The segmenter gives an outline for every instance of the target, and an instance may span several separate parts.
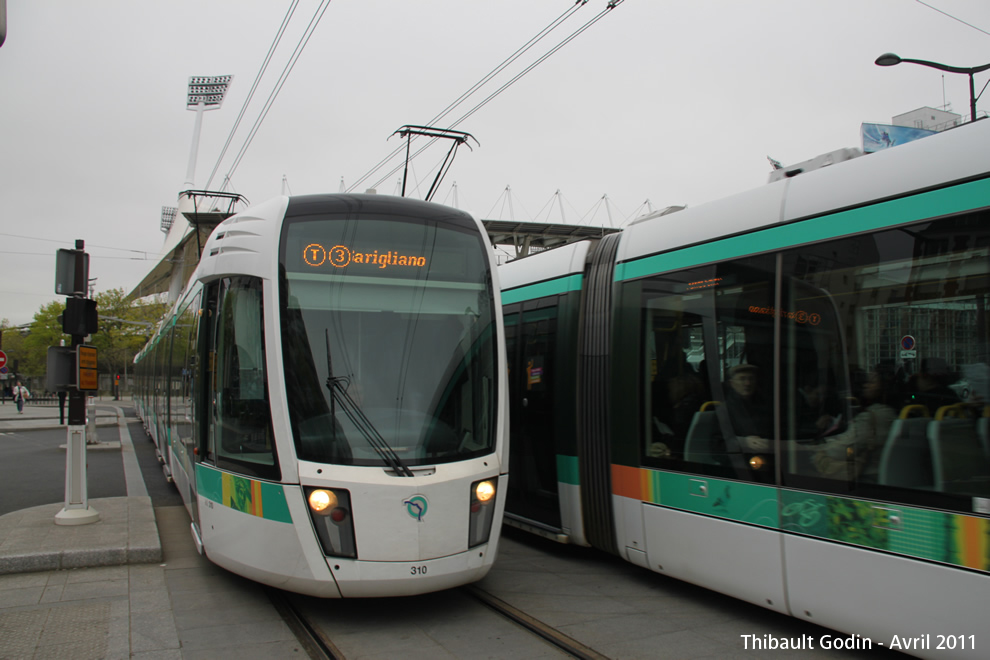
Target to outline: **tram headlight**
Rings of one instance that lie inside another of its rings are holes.
[[[322,489],[316,489],[311,491],[308,497],[309,506],[313,513],[321,515],[328,515],[337,507],[338,499],[336,495],[332,490]]]
[[[334,489],[306,487],[305,492],[310,511],[310,516],[315,531],[325,555],[332,556],[356,558],[357,554],[349,491],[342,489]]]
[[[474,490],[475,496],[479,502],[487,502],[493,498],[495,494],[495,485],[490,479],[475,483]]]
[[[469,532],[469,548],[486,543],[489,539],[496,506],[496,479],[486,479],[472,483],[470,495]]]

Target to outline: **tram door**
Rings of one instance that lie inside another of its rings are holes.
[[[557,306],[548,306],[506,314],[505,318],[510,395],[510,432],[511,440],[509,490],[506,511],[512,515],[559,531],[561,524],[558,490],[555,404],[557,373],[555,359],[557,324]]]
[[[262,481],[279,482],[281,477],[271,420],[265,353],[263,287],[261,278],[241,276],[225,278],[207,289],[206,309],[212,313],[208,325],[208,383],[204,383],[208,397],[199,398],[207,412],[205,455],[201,446],[201,494],[222,506],[201,508],[203,541],[215,557],[225,557],[230,561],[259,565],[253,544],[235,541],[227,532],[230,524],[245,524],[246,528],[260,532],[263,528],[240,514],[263,518]]]

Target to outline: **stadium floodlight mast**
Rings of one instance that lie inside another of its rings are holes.
[[[957,67],[924,60],[902,58],[895,54],[891,53],[886,53],[875,59],[875,64],[879,66],[893,66],[902,62],[913,63],[937,69],[945,72],[967,74],[969,78],[970,101],[971,121],[976,121],[977,116],[976,109],[976,103],[979,98],[975,93],[974,80],[973,78],[974,74],[990,69],[990,63],[974,67]]]
[[[196,119],[185,184],[186,189],[194,188],[194,177],[203,113],[208,110],[214,110],[220,108],[233,77],[231,74],[222,76],[194,76],[189,79],[187,99],[187,110],[196,111]]]

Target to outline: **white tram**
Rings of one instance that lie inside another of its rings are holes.
[[[499,293],[492,252],[482,225],[464,212],[427,202],[377,195],[316,195],[277,198],[226,219],[211,235],[185,293],[136,361],[137,408],[190,514],[195,544],[211,561],[235,573],[278,588],[323,597],[397,596],[430,592],[479,580],[490,570],[496,554],[507,480],[507,429],[504,345]]]
[[[804,173],[792,170],[780,181],[716,202],[635,222],[619,234],[542,253],[500,267],[510,370],[511,460],[506,522],[558,540],[602,548],[638,565],[847,633],[857,640],[926,657],[988,657],[990,587],[990,121],[980,121],[908,144]]]

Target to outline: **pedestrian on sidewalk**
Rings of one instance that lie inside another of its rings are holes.
[[[13,396],[19,413],[23,414],[23,408],[26,401],[31,395],[28,389],[22,385],[19,380],[17,380],[13,389]]]

